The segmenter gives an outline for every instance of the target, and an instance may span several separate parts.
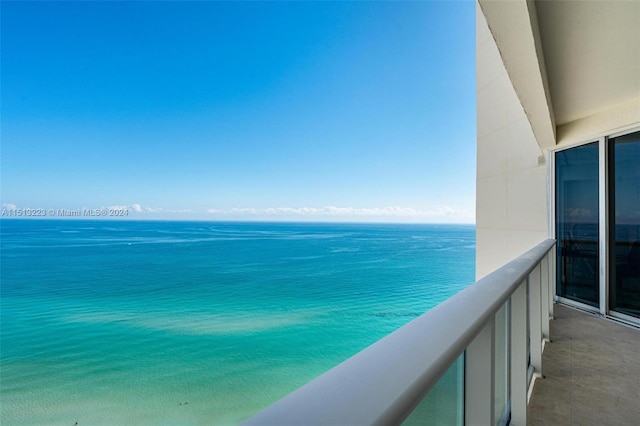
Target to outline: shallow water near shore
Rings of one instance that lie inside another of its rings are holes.
[[[1,424],[167,424],[236,424],[474,282],[475,228],[471,225],[305,224],[54,220],[1,220],[1,390]]]

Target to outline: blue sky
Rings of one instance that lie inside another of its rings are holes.
[[[1,2],[1,184],[3,208],[79,209],[123,206],[131,219],[277,220],[408,222],[474,222],[475,190],[475,2],[49,2]]]

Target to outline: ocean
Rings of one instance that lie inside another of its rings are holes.
[[[97,425],[103,424],[168,425],[236,424],[383,337],[474,282],[475,226],[469,225],[238,223],[151,221],[0,220],[1,277],[0,298],[0,424]]]

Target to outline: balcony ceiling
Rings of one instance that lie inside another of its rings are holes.
[[[595,114],[640,97],[640,1],[596,1],[590,2],[568,1],[536,1],[536,7],[541,40],[555,124],[560,125]]]

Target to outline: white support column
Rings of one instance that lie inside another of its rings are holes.
[[[495,375],[495,317],[492,316],[480,333],[467,348],[465,352],[465,425],[495,425],[494,405],[495,407],[495,391],[494,379]]]
[[[541,331],[542,339],[546,341],[550,341],[549,309],[549,305],[548,301],[550,297],[549,292],[549,259],[547,254],[542,260],[540,265],[541,269]]]
[[[528,391],[527,378],[527,372],[528,368],[527,359],[527,331],[526,306],[527,300],[526,281],[523,281],[511,297],[510,322],[510,379],[511,425],[516,426],[526,426],[527,422],[527,395]]]
[[[539,263],[531,272],[529,276],[529,301],[530,305],[529,309],[530,317],[529,321],[530,327],[530,348],[531,364],[534,368],[534,372],[538,377],[542,377],[542,329],[541,325],[542,321],[541,316],[542,312],[541,303],[541,266]]]

